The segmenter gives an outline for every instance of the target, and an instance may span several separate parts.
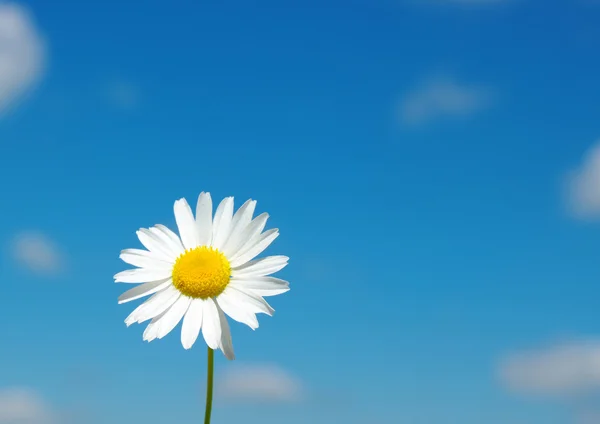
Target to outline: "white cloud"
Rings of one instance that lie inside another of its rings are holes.
[[[501,363],[499,370],[500,378],[511,391],[525,394],[560,397],[565,396],[569,397],[600,389],[600,341],[590,340],[557,345],[548,348],[513,354],[504,359]]]
[[[491,90],[481,86],[462,84],[449,77],[438,77],[429,79],[420,84],[413,92],[408,94],[401,104],[400,116],[403,123],[413,125],[426,123],[440,118],[447,117],[453,118],[470,116],[490,106],[492,99]]]
[[[51,275],[58,273],[62,268],[64,264],[63,257],[55,243],[41,233],[32,232],[28,232],[17,235],[13,242],[12,248],[14,258],[22,265],[40,274]]]
[[[50,424],[53,420],[53,414],[38,394],[28,389],[20,388],[5,388],[0,390],[0,424]]]
[[[31,89],[42,75],[44,62],[44,44],[27,10],[17,4],[0,2],[0,115],[4,112]]]
[[[600,141],[585,154],[585,155],[578,169],[571,172],[567,177],[567,195],[568,205],[574,216],[581,218],[587,218],[596,216],[600,216]]]
[[[218,383],[217,388],[223,397],[244,400],[279,402],[286,402],[295,401],[301,398],[303,390],[300,382],[280,367],[273,365],[247,365],[243,366],[233,366],[228,369],[223,378]]]

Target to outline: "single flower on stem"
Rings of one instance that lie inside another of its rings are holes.
[[[209,424],[212,403],[213,355],[215,349],[220,349],[229,360],[234,359],[233,345],[226,315],[254,329],[258,328],[257,312],[272,315],[274,310],[263,297],[281,294],[289,290],[289,282],[270,276],[286,266],[289,258],[285,256],[272,256],[256,259],[279,235],[278,229],[264,230],[269,214],[264,213],[253,218],[256,201],[248,200],[234,213],[233,196],[222,199],[213,218],[211,194],[203,192],[198,199],[195,217],[186,199],[177,200],[173,206],[179,235],[162,225],[140,229],[136,235],[147,250],[127,249],[121,252],[120,259],[136,268],[120,272],[113,277],[117,283],[141,283],[119,296],[119,304],[152,295],[125,319],[126,326],[151,320],[143,334],[143,339],[147,341],[163,338],[182,320],[181,341],[184,348],[191,349],[201,332],[208,347],[207,401],[205,423]]]

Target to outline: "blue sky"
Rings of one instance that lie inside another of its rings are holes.
[[[250,370],[268,375],[289,396],[284,399],[264,393],[259,401],[223,391],[217,398],[214,423],[480,424],[597,424],[600,420],[599,340],[600,164],[598,113],[600,88],[600,5],[591,1],[394,1],[390,0],[221,2],[163,1],[132,2],[0,2],[0,188],[2,195],[0,321],[4,322],[0,356],[0,424],[11,423],[29,413],[39,422],[51,415],[57,424],[201,422],[206,353],[201,344],[183,351],[177,332],[149,344],[142,342],[143,325],[126,328],[123,321],[134,306],[116,304],[124,286],[113,283],[112,275],[126,267],[117,257],[122,248],[139,247],[134,231],[160,222],[174,229],[173,201],[183,196],[193,203],[201,191],[210,191],[216,200],[233,194],[237,207],[251,196],[282,234],[268,252],[292,258],[280,277],[290,280],[292,291],[272,299],[275,317],[261,317],[258,331],[232,323],[237,359],[233,365],[217,354],[217,379],[230,379],[231,388]],[[15,398],[28,407],[15,408]]]

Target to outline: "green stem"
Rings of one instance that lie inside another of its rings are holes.
[[[214,362],[214,350],[208,347],[208,359],[207,382],[207,391],[206,402],[205,419],[204,424],[210,424],[212,407],[213,389],[213,384]]]

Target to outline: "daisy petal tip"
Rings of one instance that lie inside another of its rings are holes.
[[[176,199],[174,206],[177,207],[185,206],[189,206],[187,200],[183,197],[177,200]]]
[[[226,358],[228,360],[232,361],[236,359],[235,354],[232,349],[229,349],[220,345],[219,347],[218,347]]]
[[[130,254],[131,254],[132,250],[133,249],[124,249],[119,252],[119,258],[122,259],[123,259],[123,256]]]

